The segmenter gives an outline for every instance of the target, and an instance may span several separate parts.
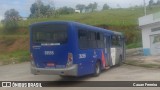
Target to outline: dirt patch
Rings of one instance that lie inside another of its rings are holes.
[[[11,52],[19,50],[28,50],[29,48],[29,37],[20,37],[18,38],[1,38],[0,40],[0,44],[1,50],[0,48],[0,53],[3,53],[1,54]]]
[[[29,38],[19,38],[21,39],[17,39],[13,44],[8,47],[8,52],[10,52],[18,50],[28,50],[29,48]]]

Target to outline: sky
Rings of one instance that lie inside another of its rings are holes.
[[[90,3],[96,2],[98,3],[98,7],[99,9],[103,7],[102,6],[106,3],[112,8],[116,8],[118,3],[122,8],[124,8],[137,5],[143,5],[143,0],[41,0],[43,1],[47,4],[52,3],[50,2],[54,2],[56,8],[57,8],[61,7],[66,6],[70,7],[75,8],[76,5],[79,4],[83,4],[88,5]],[[30,13],[30,9],[31,5],[36,1],[34,0],[0,0],[0,19],[1,21],[4,17],[4,14],[6,10],[12,9],[12,8],[17,10],[23,18],[24,17],[28,17]],[[148,5],[149,0],[145,0]],[[158,0],[153,0],[156,1]]]

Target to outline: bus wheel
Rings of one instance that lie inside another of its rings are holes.
[[[101,72],[101,67],[100,62],[97,62],[95,66],[95,71],[94,76],[99,76],[99,75]]]

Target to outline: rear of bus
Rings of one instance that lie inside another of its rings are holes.
[[[77,76],[77,65],[73,63],[73,54],[76,47],[72,44],[74,40],[75,37],[73,36],[75,35],[70,23],[64,22],[60,22],[46,22],[34,24],[30,26],[30,43],[31,61],[31,73],[37,75],[37,74],[56,75],[76,76]]]

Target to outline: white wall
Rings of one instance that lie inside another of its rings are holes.
[[[152,14],[145,16],[141,17],[137,20],[139,20],[139,26],[141,26],[155,23],[160,22],[160,17],[159,19],[160,15],[159,17],[160,13],[160,12],[158,13]]]
[[[142,17],[139,18],[139,26],[147,25],[148,24],[153,23],[153,15],[152,14]]]
[[[159,23],[155,23],[155,24],[148,25],[144,27],[142,27],[142,36],[143,48],[150,48],[150,35],[159,34],[160,34],[160,31],[158,31],[152,32],[151,29],[153,28],[160,27],[160,24]]]
[[[150,37],[149,39],[150,32],[150,28],[146,28],[146,27],[142,29],[142,38],[143,48],[150,48]]]
[[[152,47],[152,51],[151,48],[151,39],[150,41],[151,38],[150,37],[151,35],[160,34],[160,31],[156,31],[152,32],[151,30],[152,28],[156,28],[160,27],[160,12],[158,13],[156,13],[145,16],[139,18],[139,25],[142,30],[142,41],[143,45],[144,55],[154,54],[153,53],[153,44]]]

